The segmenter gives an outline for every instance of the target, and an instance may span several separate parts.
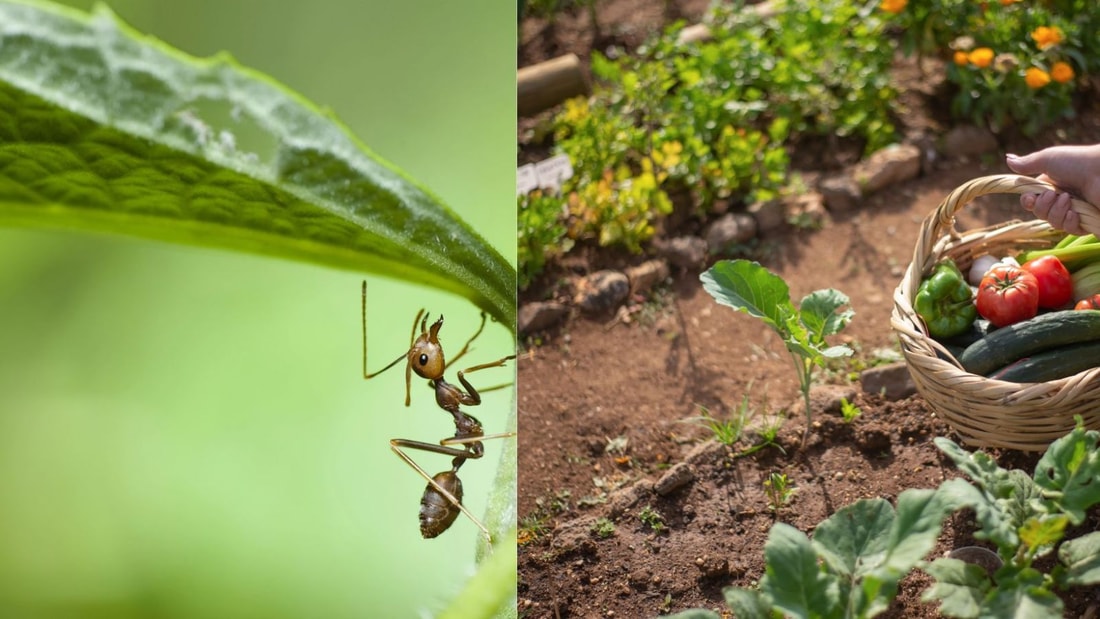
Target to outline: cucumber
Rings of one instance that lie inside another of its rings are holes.
[[[1004,367],[990,374],[989,378],[1012,382],[1027,383],[1045,382],[1067,377],[1100,365],[1100,340],[1071,345],[1047,350],[1019,360]]]
[[[1028,320],[1000,328],[968,346],[958,358],[964,369],[974,374],[987,375],[1013,362],[1046,350],[1078,343],[1100,340],[1100,310],[1065,310],[1041,314]]]

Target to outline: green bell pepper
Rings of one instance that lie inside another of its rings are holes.
[[[922,281],[914,301],[914,308],[924,321],[931,336],[938,338],[946,338],[965,332],[977,318],[977,311],[971,289],[962,273],[951,259],[945,259],[936,265],[931,274]]]

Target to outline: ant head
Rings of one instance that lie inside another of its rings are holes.
[[[446,365],[442,348],[438,340],[438,333],[443,324],[442,314],[430,328],[427,325],[427,315],[420,321],[421,333],[413,342],[407,354],[406,379],[406,406],[410,400],[410,392],[411,372],[415,371],[418,376],[431,380],[436,380],[442,377]]]
[[[443,324],[443,316],[438,319],[429,329],[425,329],[427,317],[422,323],[422,332],[413,343],[408,353],[408,363],[418,376],[431,380],[441,378],[445,365],[443,350],[438,340],[438,332]]]

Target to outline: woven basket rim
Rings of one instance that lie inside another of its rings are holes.
[[[974,258],[984,253],[1005,254],[1008,250],[1031,246],[1049,246],[1064,234],[1043,220],[1012,221],[960,233],[955,227],[955,214],[979,196],[994,194],[1023,194],[1054,190],[1050,184],[1026,176],[998,175],[973,179],[953,190],[923,222],[910,263],[895,291],[891,323],[918,391],[970,445],[1039,451],[1074,428],[1076,414],[1084,417],[1086,426],[1100,430],[1100,366],[1065,378],[1041,383],[1016,383],[992,379],[966,372],[948,350],[931,338],[911,304],[924,274],[945,256],[955,259],[965,271]],[[1100,208],[1075,199],[1071,206],[1080,215],[1083,227],[1089,231],[1100,231]]]

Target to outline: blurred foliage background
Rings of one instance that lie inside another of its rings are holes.
[[[434,442],[453,433],[453,425],[421,380],[414,384],[412,408],[404,408],[402,368],[365,382],[361,378],[360,275],[253,256],[62,231],[0,229],[0,548],[0,617],[418,617],[442,607],[472,572],[477,529],[463,518],[436,540],[421,540],[416,516],[424,482],[389,450],[387,440],[396,436]],[[115,0],[110,5],[127,23],[193,55],[205,56],[223,50],[331,110],[376,152],[428,186],[515,264],[514,150],[515,138],[515,5],[500,2],[430,3],[328,0],[313,3],[203,0],[180,3]],[[417,308],[448,317],[441,336],[446,350],[456,351],[477,326],[478,310],[461,298],[370,276],[369,336],[372,371],[404,352]],[[467,506],[481,515],[501,447],[487,442],[487,457],[463,467]],[[490,324],[463,366],[499,358],[514,349],[505,327]],[[474,411],[490,432],[502,430],[511,396],[499,390]],[[512,368],[471,375],[478,387],[511,380]],[[449,468],[448,457],[416,454],[429,473]],[[92,1],[67,3],[88,10]]]

